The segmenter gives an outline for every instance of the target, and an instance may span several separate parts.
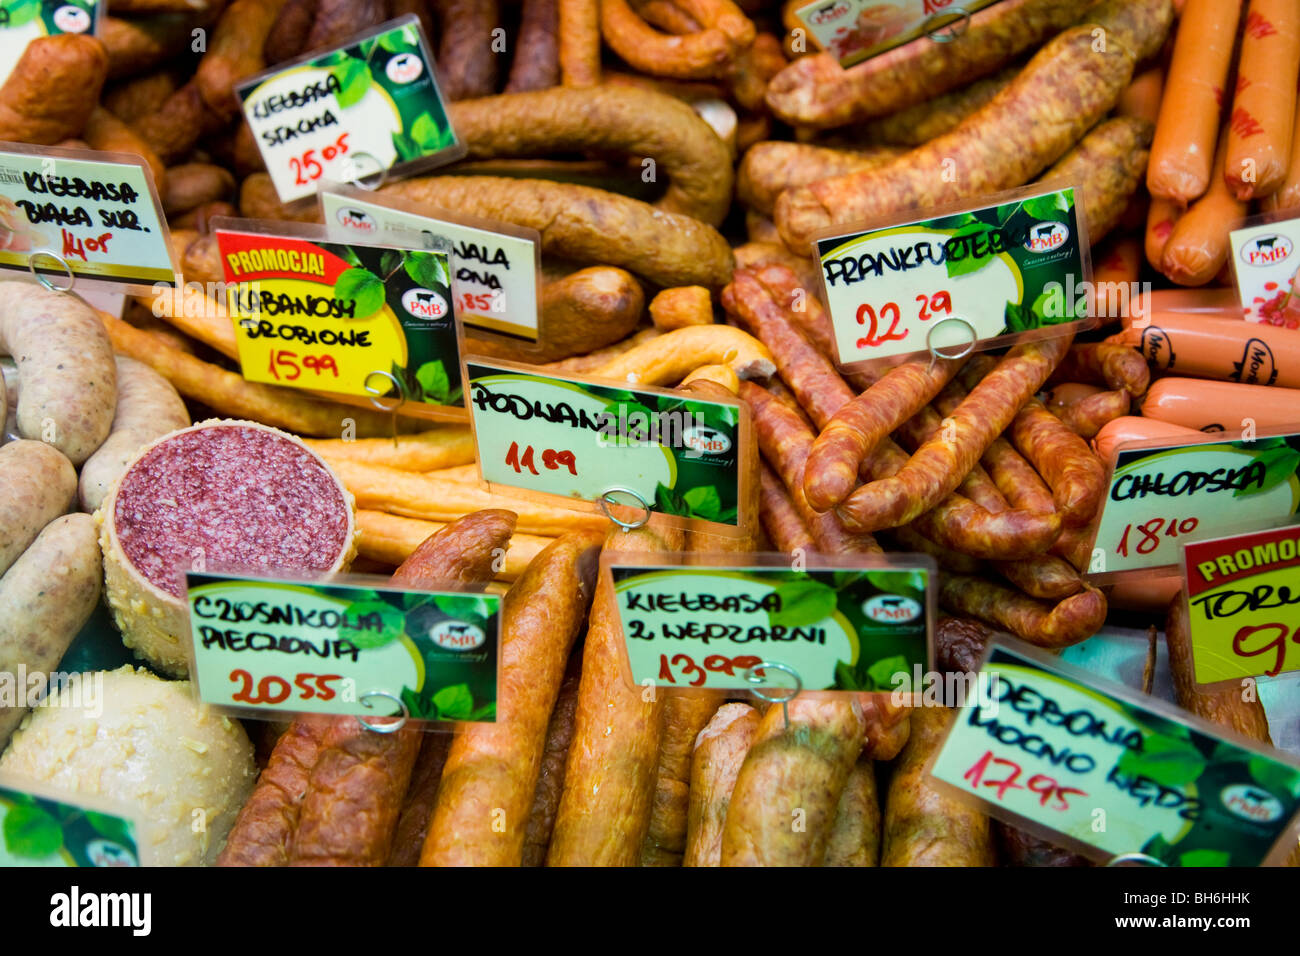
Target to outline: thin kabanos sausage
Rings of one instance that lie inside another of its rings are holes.
[[[558,0],[523,0],[514,54],[505,92],[522,92],[551,88],[559,82],[560,70],[558,50]]]
[[[1233,195],[1241,202],[1270,195],[1284,183],[1290,162],[1296,103],[1297,78],[1300,73],[1300,8],[1291,0],[1251,0],[1243,29],[1236,87],[1228,123],[1226,160],[1223,174]]]
[[[562,84],[567,87],[587,88],[597,85],[600,81],[601,71],[600,56],[601,50],[601,34],[599,0],[558,0],[559,60]]]
[[[498,0],[432,0],[438,15],[440,33],[437,60],[438,84],[443,96],[450,101],[490,96],[496,90],[496,64],[499,57],[494,46],[494,31],[500,23]]]

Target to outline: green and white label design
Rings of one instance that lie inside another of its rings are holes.
[[[358,190],[345,188],[342,193],[323,188],[319,195],[325,222],[370,236],[379,231],[413,232],[421,235],[429,246],[443,238],[451,245],[448,254],[452,267],[451,286],[456,314],[466,325],[536,342],[539,337],[539,307],[537,295],[537,241],[408,212],[362,198]]]
[[[351,182],[455,149],[457,142],[438,89],[427,49],[416,19],[412,16],[393,21],[385,29],[246,81],[236,87],[244,112],[281,202],[289,202],[312,195],[321,179]]]
[[[949,42],[965,32],[969,15],[999,0],[856,0],[816,0],[795,10],[796,17],[814,37],[820,47],[828,52],[845,68],[928,34],[938,42]]]
[[[1245,321],[1284,325],[1300,316],[1300,296],[1296,296],[1295,279],[1300,267],[1300,255],[1296,255],[1296,246],[1300,239],[1300,220],[1294,218],[1245,227],[1229,233],[1231,260]]]
[[[1120,451],[1098,525],[1089,571],[1099,573],[1179,565],[1182,544],[1220,537],[1245,529],[1259,528],[1300,512],[1300,434],[1189,445],[1173,443],[1153,448]]]
[[[633,683],[653,681],[661,686],[728,689],[753,689],[744,673],[762,661],[778,662],[796,671],[805,690],[908,691],[927,660],[929,576],[926,568],[794,571],[777,568],[690,568],[674,566],[614,565],[610,565]],[[778,674],[767,676],[778,686],[792,682]]]
[[[66,285],[68,270],[77,278],[151,287],[160,283],[174,288],[176,279],[166,225],[152,180],[145,163],[121,163],[92,158],[106,155],[92,151],[28,147],[0,151],[0,267],[25,272],[34,256],[36,271],[51,275],[55,284]]]
[[[57,801],[8,786],[0,786],[0,867],[135,867],[140,865],[136,825],[130,818],[92,810],[64,800]]]
[[[1087,846],[1099,861],[1127,853],[1143,853],[1169,866],[1256,866],[1265,860],[1300,808],[1300,769],[1261,750],[1243,747],[1172,720],[1129,700],[1121,689],[1100,690],[1038,660],[996,645],[982,672],[989,675],[993,694],[961,708],[931,770],[932,776],[981,800],[993,816],[1014,822],[1028,820]]]
[[[414,719],[495,722],[497,701],[499,597],[493,595],[316,584],[191,572],[188,576],[188,599],[200,698],[207,703],[265,711],[394,716],[399,699]]]
[[[96,0],[0,0],[0,85],[6,81],[30,41],[42,37],[63,34],[95,34],[105,5]]]
[[[817,241],[823,284],[834,329],[839,364],[843,365],[935,349],[951,350],[969,344],[973,328],[976,342],[1087,318],[1087,278],[1073,189],[1066,188],[938,218],[926,219],[856,234],[827,237]]]
[[[703,401],[677,394],[624,389],[514,370],[476,360],[467,362],[468,397],[482,475],[485,481],[591,502],[613,489],[630,491],[655,512],[738,526],[740,413],[738,404]],[[628,504],[627,495],[613,495],[614,504]]]

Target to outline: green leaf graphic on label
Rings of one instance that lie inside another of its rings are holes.
[[[366,64],[361,60],[350,58],[331,72],[339,83],[340,89],[335,96],[340,108],[345,109],[361,101],[368,90],[372,81],[370,72]]]
[[[336,281],[334,288],[334,297],[342,302],[355,301],[354,318],[367,318],[380,310],[385,302],[385,291],[383,282],[367,269],[353,267],[343,271]]]
[[[433,695],[432,701],[437,708],[440,718],[450,720],[468,720],[473,712],[473,696],[466,683],[443,688]]]
[[[1005,310],[1005,321],[1007,330],[1011,332],[1025,331],[1036,327],[1036,322],[1032,309],[1013,302],[1008,301]]]
[[[867,673],[874,684],[874,689],[893,689],[897,687],[905,691],[910,688],[910,677],[908,661],[904,655],[898,655],[893,657],[881,659],[867,669]],[[896,674],[902,674],[904,679],[901,683],[894,680]]]
[[[949,258],[945,263],[948,277],[954,277],[977,272],[993,258],[990,244],[986,244],[986,252],[982,255],[969,254],[971,250],[971,245],[963,245],[963,251],[967,253],[964,257],[956,260]],[[974,222],[959,228],[953,235],[953,239],[981,235],[987,236],[991,231],[990,225],[984,223]]]
[[[130,825],[125,821],[117,817],[101,814],[88,810],[85,815],[87,821],[95,831],[102,836],[115,842],[130,845],[134,843],[130,830]]]
[[[392,141],[399,160],[404,162],[419,158],[424,154],[412,137],[401,131],[392,132]]]
[[[1063,214],[1069,212],[1069,205],[1064,195],[1057,193],[1049,195],[1036,197],[1028,199],[1023,202],[1023,207],[1026,213],[1038,220],[1051,220],[1064,221]]]
[[[1226,867],[1230,865],[1231,856],[1229,852],[1210,849],[1201,849],[1185,852],[1179,858],[1179,867]]]
[[[16,2],[3,8],[3,12],[7,15],[7,19],[0,23],[0,27],[11,29],[23,26],[37,17],[41,8],[41,0],[18,0]]]
[[[3,828],[4,841],[10,853],[17,856],[35,859],[43,858],[58,851],[63,845],[62,830],[57,820],[42,808],[32,805],[13,807],[5,816]]]
[[[363,649],[372,649],[382,647],[399,638],[405,631],[405,618],[403,612],[387,602],[375,601],[364,601],[351,604],[344,613],[349,624],[357,629],[339,628],[339,637],[346,640]]]
[[[860,686],[853,668],[846,662],[840,661],[835,664],[835,689],[846,690],[864,690],[871,689]]]
[[[416,41],[412,27],[405,27],[382,35],[378,40],[379,47],[387,52],[395,54],[414,49]]]
[[[925,576],[923,572],[913,570],[903,571],[883,571],[865,572],[866,579],[876,588],[885,593],[897,594],[922,601],[925,584]]]
[[[494,721],[496,717],[497,703],[493,701],[477,709],[471,713],[468,719],[472,721]]]
[[[449,279],[445,259],[442,255],[428,252],[411,251],[405,254],[404,265],[405,271],[412,281],[425,288],[431,289],[448,285]]]
[[[442,148],[450,139],[448,131],[440,126],[426,113],[419,116],[412,125],[410,133],[413,140],[417,143],[426,151],[432,152]]]
[[[690,488],[682,496],[692,515],[709,520],[718,520],[721,510],[721,500],[716,487],[712,486]]]
[[[1126,750],[1117,765],[1119,771],[1128,776],[1144,776],[1162,785],[1173,787],[1181,786],[1195,781],[1208,765],[1205,758],[1191,741],[1159,734],[1145,735],[1142,751]]]
[[[1256,455],[1256,461],[1264,465],[1264,476],[1262,484],[1237,489],[1234,493],[1233,498],[1262,493],[1282,483],[1295,474],[1300,464],[1300,453],[1285,445],[1280,447],[1270,448]]]
[[[833,613],[837,603],[836,592],[826,584],[813,580],[800,580],[783,584],[774,591],[780,602],[780,610],[768,612],[772,626],[801,627],[810,625],[825,619]]]
[[[1261,757],[1251,757],[1248,762],[1248,767],[1251,777],[1262,787],[1276,794],[1289,794],[1292,798],[1300,799],[1300,772]]]
[[[416,370],[416,377],[426,397],[439,404],[446,404],[448,399],[449,381],[444,364],[441,360],[434,360],[423,364]]]
[[[672,515],[688,515],[687,507],[681,495],[671,488],[660,483],[656,486],[654,508],[661,513]]]

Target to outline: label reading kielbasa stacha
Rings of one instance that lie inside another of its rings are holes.
[[[273,716],[296,712],[384,717],[404,710],[413,720],[495,722],[499,663],[499,596],[473,593],[413,591],[389,587],[380,582],[375,587],[315,583],[191,572],[186,579],[195,662],[192,670],[202,702]]]
[[[310,238],[215,229],[225,277],[227,306],[234,323],[242,373],[247,380],[361,397],[378,395],[411,403],[462,409],[458,335],[452,306],[447,257],[443,252],[317,241]]]
[[[65,34],[80,34],[91,35],[97,33],[105,5],[98,0],[70,0],[63,2],[48,0],[8,0],[0,5],[0,85],[6,81],[30,42],[41,37]]]
[[[137,822],[123,810],[80,795],[66,795],[31,789],[30,782],[4,774],[0,779],[0,867],[140,867]]]
[[[405,174],[458,159],[466,150],[457,140],[438,89],[426,40],[414,14],[386,23],[327,52],[314,52],[236,85],[242,108],[281,202],[290,203],[313,195],[321,179],[352,182],[378,175]]]
[[[1176,867],[1256,866],[1282,859],[1295,846],[1292,823],[1300,809],[1300,765],[1272,748],[1240,744],[1221,737],[1212,725],[1028,648],[1014,650],[995,642],[978,677],[991,691],[961,707],[930,769],[931,778],[977,801],[989,815],[1035,833],[1099,861],[1138,853],[1161,865]]]
[[[1246,529],[1260,529],[1300,513],[1300,433],[1230,439],[1209,438],[1192,442],[1141,443],[1143,447],[1122,447],[1118,451],[1097,525],[1089,571],[1094,574],[1178,567],[1182,545],[1215,538]]]
[[[946,212],[940,217],[883,225],[855,233],[827,235],[815,239],[823,289],[834,329],[838,365],[847,366],[936,349],[955,355],[974,341],[980,349],[999,347],[1026,333],[1053,327],[1063,333],[1088,326],[1090,277],[1087,239],[1081,230],[1074,188],[1044,191],[1040,186],[1003,195],[997,204]]]
[[[795,15],[813,37],[820,48],[828,52],[845,68],[928,34],[939,38],[933,42],[948,42],[963,34],[969,15],[1000,0],[893,0],[887,3],[876,0],[818,0],[796,10]]]
[[[907,694],[920,687],[927,666],[932,605],[931,569],[925,565],[791,570],[788,560],[782,567],[625,564],[616,557],[606,563],[612,578],[632,684],[672,688],[753,689],[746,673],[764,661],[782,664],[782,673],[754,673],[760,684],[791,687],[795,673],[803,690],[869,691]]]

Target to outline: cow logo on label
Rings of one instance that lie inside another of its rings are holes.
[[[418,318],[434,319],[445,317],[448,313],[448,306],[446,300],[437,292],[422,288],[413,288],[408,290],[403,294],[401,302],[404,309],[411,315]]]
[[[1241,247],[1241,258],[1245,264],[1257,267],[1265,267],[1284,262],[1292,252],[1293,244],[1289,238],[1280,234],[1256,236]]]
[[[810,14],[808,19],[811,24],[819,26],[834,22],[851,12],[851,5],[845,0],[834,0],[832,2],[819,7]]]
[[[341,207],[336,211],[336,219],[343,227],[367,233],[377,232],[378,225],[374,218],[368,213],[360,209]]]
[[[55,26],[64,33],[78,34],[87,32],[91,26],[91,18],[88,11],[75,5],[67,4],[58,7],[53,13],[52,20]]]
[[[716,455],[723,455],[732,449],[732,443],[730,439],[725,433],[704,425],[697,425],[683,429],[682,434],[682,442],[685,447],[703,454]]]
[[[1030,227],[1028,236],[1023,247],[1030,252],[1041,253],[1051,252],[1065,245],[1070,236],[1070,230],[1064,223],[1053,221],[1039,223]]]
[[[1232,377],[1235,381],[1246,384],[1273,385],[1278,375],[1275,359],[1268,344],[1257,338],[1251,338],[1245,345],[1241,361],[1233,363],[1234,373]]]
[[[1225,788],[1221,793],[1220,800],[1225,808],[1234,815],[1249,821],[1264,824],[1276,821],[1284,814],[1284,808],[1281,801],[1268,792],[1253,784],[1238,784]]]
[[[115,842],[104,839],[90,840],[86,845],[86,856],[94,867],[134,867],[138,865],[135,857],[129,849]]]
[[[411,53],[402,53],[392,58],[387,64],[385,70],[389,79],[398,84],[408,84],[419,78],[423,72],[423,64],[419,57]]]
[[[920,617],[923,610],[919,602],[901,595],[881,594],[867,599],[862,606],[863,613],[871,621],[881,623],[908,623]]]
[[[485,631],[475,625],[455,620],[444,620],[430,629],[429,637],[438,647],[455,651],[473,650],[483,645],[486,639]]]

